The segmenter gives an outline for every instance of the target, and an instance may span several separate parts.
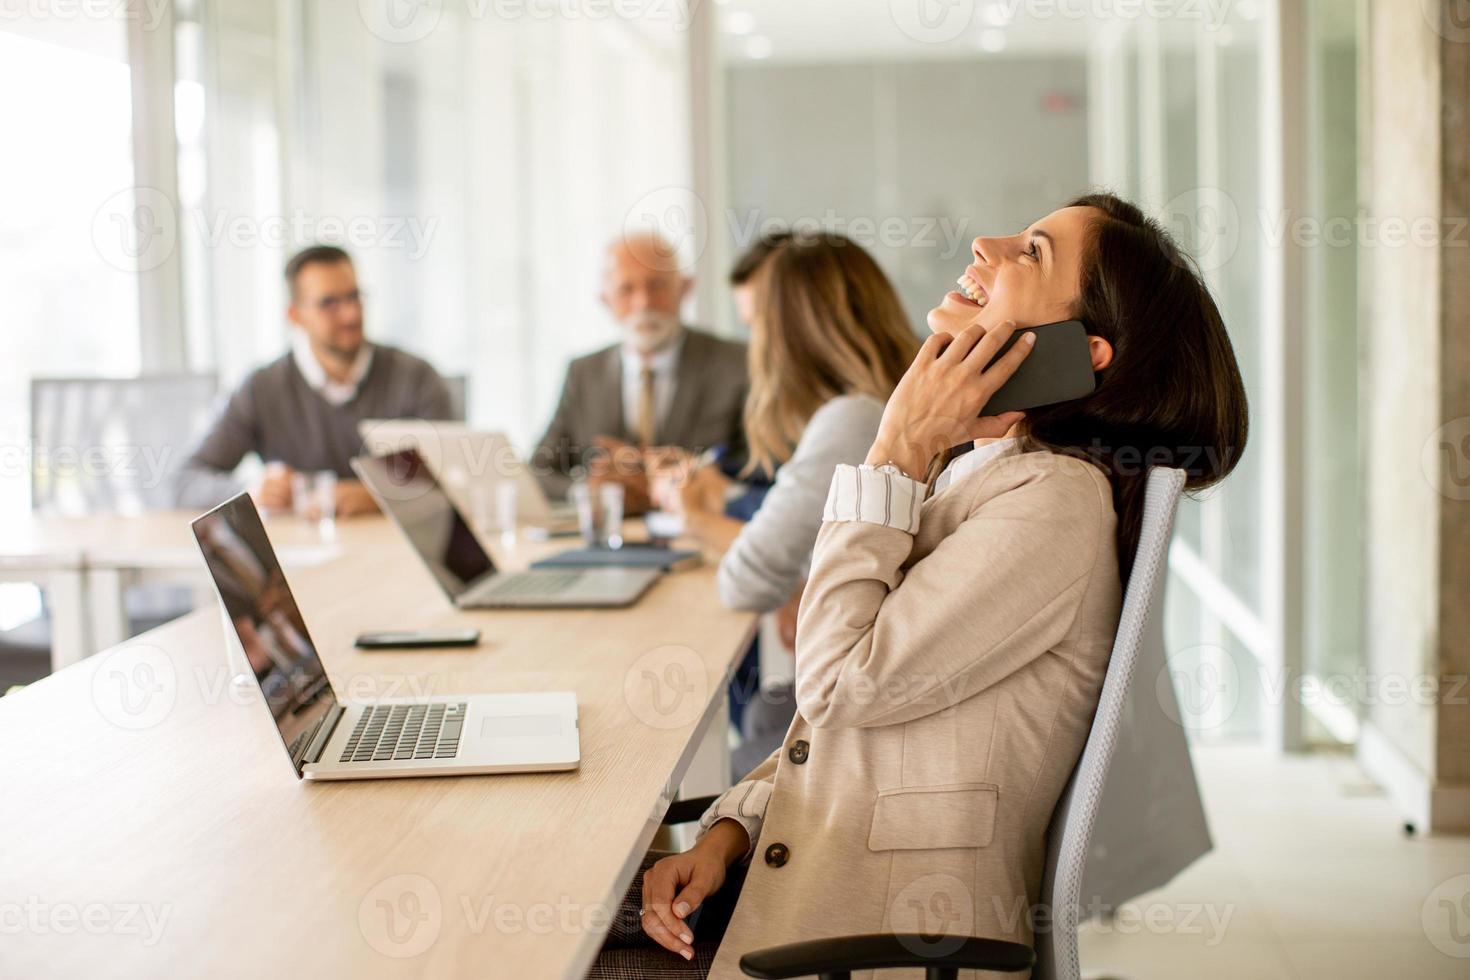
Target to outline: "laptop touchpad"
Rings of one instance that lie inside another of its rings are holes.
[[[560,733],[564,727],[564,720],[556,715],[542,714],[532,715],[490,716],[482,719],[481,737],[490,738],[527,737],[554,735]]]

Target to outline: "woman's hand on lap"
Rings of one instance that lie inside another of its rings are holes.
[[[644,873],[641,922],[643,930],[652,940],[691,961],[693,933],[685,919],[724,884],[727,866],[749,850],[749,838],[743,827],[731,820],[720,820],[691,850],[661,859]]]

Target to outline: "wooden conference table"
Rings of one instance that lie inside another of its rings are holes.
[[[569,689],[578,695],[583,765],[573,773],[312,783],[297,780],[255,686],[231,675],[221,614],[208,608],[83,661],[0,701],[0,836],[0,976],[373,976],[578,977],[585,971],[674,791],[701,753],[719,781],[726,678],[749,642],[756,619],[721,607],[715,593],[713,564],[667,576],[631,609],[600,611],[455,611],[390,525],[374,517],[339,525],[339,556],[286,572],[340,698]],[[350,642],[362,630],[474,625],[485,633],[478,649],[359,653]],[[569,543],[522,544],[500,557],[513,567]],[[188,527],[181,516],[159,550],[187,545]],[[275,541],[303,537],[299,526],[267,524]],[[103,550],[93,541],[66,541],[65,546]]]
[[[0,581],[36,582],[45,592],[51,623],[52,671],[60,670],[100,650],[123,642],[130,634],[125,598],[129,586],[148,583],[188,585],[212,601],[207,578],[188,524],[197,513],[159,511],[124,517],[109,515],[74,517],[28,515],[8,522],[0,541]],[[324,539],[316,523],[282,519],[272,523],[276,551],[287,570],[319,563],[341,554],[339,543]],[[347,524],[348,535],[361,535]]]

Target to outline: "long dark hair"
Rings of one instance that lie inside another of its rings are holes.
[[[1186,470],[1186,490],[1197,491],[1216,484],[1233,470],[1245,447],[1248,431],[1248,399],[1228,334],[1216,304],[1197,271],[1164,229],[1133,205],[1110,194],[1096,193],[1077,197],[1067,205],[1093,208],[1101,214],[1092,224],[1084,254],[1080,296],[1073,315],[1114,347],[1112,362],[1097,375],[1097,389],[1086,398],[1028,412],[1022,426],[1025,446],[1080,456],[1100,467],[1110,477],[1117,516],[1117,548],[1121,576],[1126,583],[1140,536],[1148,467],[1165,466]]]

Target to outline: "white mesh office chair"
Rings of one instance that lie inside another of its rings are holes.
[[[1015,943],[970,937],[941,957],[920,952],[934,949],[933,937],[890,935],[846,937],[790,944],[746,954],[739,965],[747,975],[768,980],[813,976],[846,980],[854,970],[923,968],[930,980],[955,978],[959,969],[1018,972],[1031,967],[1033,980],[1079,980],[1078,928],[1083,898],[1083,877],[1092,838],[1141,648],[1161,637],[1161,598],[1175,513],[1186,475],[1179,469],[1155,468],[1149,473],[1141,534],[1097,711],[1084,751],[1055,810],[1048,833],[1048,852],[1043,876],[1041,906],[1051,912],[1050,921],[1036,931],[1036,950]],[[703,801],[682,801],[672,806],[666,822],[697,817]]]
[[[31,383],[31,507],[37,514],[75,516],[105,513],[129,514],[172,507],[172,479],[210,418],[218,383],[213,374],[169,374],[124,378],[34,378]],[[189,588],[156,583],[128,590],[125,609],[134,635],[182,615],[194,607]],[[0,633],[0,655],[29,665],[6,675],[12,683],[44,674],[51,644],[50,619],[44,609],[41,617]]]
[[[162,374],[128,378],[36,378],[31,381],[32,509],[38,513],[76,515],[100,513],[130,513],[172,507],[172,478],[209,420],[218,384],[213,374]]]
[[[1140,539],[1123,604],[1118,631],[1090,735],[1068,785],[1054,811],[1048,834],[1048,852],[1042,884],[1042,900],[1054,912],[1050,928],[1037,934],[1033,980],[1078,980],[1080,974],[1077,930],[1084,898],[1083,878],[1093,834],[1141,648],[1147,643],[1162,644],[1162,593],[1167,574],[1166,563],[1178,501],[1187,476],[1183,470],[1154,467],[1149,474]]]

